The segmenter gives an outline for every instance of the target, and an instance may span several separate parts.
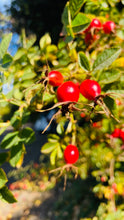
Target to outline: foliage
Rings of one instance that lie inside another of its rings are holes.
[[[41,153],[50,157],[50,164],[47,169],[51,176],[58,178],[64,176],[64,188],[68,188],[68,180],[66,185],[67,175],[70,182],[74,181],[74,177],[78,177],[83,183],[81,192],[80,187],[76,189],[74,204],[70,203],[72,206],[89,204],[90,201],[86,194],[92,195],[91,212],[86,208],[83,214],[79,213],[77,218],[83,220],[107,220],[122,219],[124,215],[124,209],[123,205],[124,197],[124,168],[123,170],[124,156],[123,150],[124,148],[124,138],[111,136],[115,128],[120,128],[123,132],[124,116],[123,112],[124,108],[124,83],[123,70],[124,64],[123,37],[124,39],[123,31],[124,27],[123,22],[123,7],[121,12],[118,11],[119,1],[90,1],[86,1],[70,0],[65,6],[62,16],[62,20],[63,26],[62,35],[57,45],[53,45],[49,32],[40,38],[39,46],[35,46],[36,38],[33,34],[27,39],[23,31],[21,38],[21,45],[14,57],[12,57],[6,52],[10,41],[11,35],[5,36],[0,44],[1,52],[0,57],[1,83],[0,106],[1,110],[0,133],[2,134],[8,126],[12,126],[13,130],[4,137],[1,143],[1,148],[4,149],[4,156],[0,162],[8,162],[14,167],[19,167],[23,162],[24,153],[26,153],[25,146],[35,139],[34,131],[30,128],[23,125],[32,120],[32,115],[39,115],[43,113],[55,109],[56,113],[51,119],[50,123],[42,133],[44,133],[52,122],[56,119],[56,132],[48,134],[48,141],[41,149]],[[58,102],[56,94],[57,88],[49,85],[48,74],[51,70],[56,70],[61,72],[64,77],[64,81],[72,81],[78,85],[84,80],[89,78],[98,82],[103,92],[93,100],[89,100],[80,94],[78,102]],[[114,21],[116,25],[115,33],[105,34],[102,28],[100,30],[92,29],[90,34],[99,36],[95,40],[85,43],[86,31],[91,21],[96,17],[103,23],[108,20]],[[74,165],[70,164],[65,164],[63,153],[68,144],[77,145],[79,152],[79,159]],[[1,168],[1,189],[0,194],[3,199],[8,198],[8,202],[12,202],[10,191],[7,198],[6,194],[8,190],[5,185],[7,180],[4,172]],[[6,84],[12,84],[12,88],[8,93],[4,94],[3,87]],[[87,198],[81,203],[82,197],[78,198],[78,194]],[[67,214],[68,219],[72,219],[70,211]],[[98,201],[97,206],[93,207],[95,199]],[[59,218],[64,219],[60,215]]]

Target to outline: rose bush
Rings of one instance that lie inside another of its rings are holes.
[[[0,55],[1,61],[0,65],[1,73],[1,98],[0,102],[1,110],[0,135],[4,132],[7,127],[11,125],[13,127],[13,131],[6,135],[1,142],[1,148],[5,150],[0,156],[0,163],[8,162],[14,167],[20,167],[26,152],[25,146],[35,139],[34,131],[30,128],[23,125],[30,121],[32,114],[41,114],[46,111],[56,110],[56,112],[48,124],[45,130],[40,132],[44,133],[50,125],[56,119],[56,134],[48,134],[48,141],[41,149],[42,154],[49,155],[50,161],[48,170],[50,174],[61,178],[65,175],[68,176],[70,182],[74,180],[73,173],[75,173],[76,181],[84,180],[84,185],[89,180],[87,187],[83,192],[93,193],[99,199],[99,204],[95,213],[87,209],[88,213],[80,209],[78,219],[83,220],[108,220],[123,219],[124,215],[124,170],[123,166],[124,160],[124,148],[122,135],[124,127],[124,99],[124,78],[123,74],[124,62],[123,39],[124,41],[123,6],[121,12],[118,9],[118,1],[87,1],[69,0],[65,6],[62,16],[63,27],[58,44],[54,46],[48,33],[40,38],[39,46],[35,45],[36,37],[32,36],[27,39],[23,32],[21,45],[14,57],[10,56],[7,51],[11,38],[11,34],[4,37],[0,45]],[[9,202],[15,202],[14,198],[6,185],[7,180],[6,175],[2,169],[0,169],[0,197]],[[79,156],[74,165],[68,163],[69,157],[66,164],[64,157],[65,148],[69,145],[76,146],[79,152]],[[52,84],[49,78],[51,71],[56,71],[61,73],[62,77],[62,82],[56,85],[56,78],[52,77]],[[106,33],[104,25],[107,21],[111,21],[115,24],[114,29]],[[91,27],[93,19],[99,19],[101,28]],[[3,85],[8,85],[12,84],[12,88],[6,95],[3,91]],[[93,40],[86,43],[85,38],[87,33],[87,29]],[[112,135],[116,128],[121,130],[121,137],[117,135]],[[85,82],[96,82],[93,84],[82,84]],[[71,211],[71,216],[67,219],[72,219],[73,213]],[[78,205],[78,196],[76,193],[76,200]],[[94,35],[98,35],[98,38],[93,38]],[[12,115],[8,120],[7,115]],[[117,99],[121,103],[118,106]],[[87,206],[89,206],[90,200],[88,200]],[[81,185],[82,188],[87,186]],[[72,203],[72,210],[74,206]]]

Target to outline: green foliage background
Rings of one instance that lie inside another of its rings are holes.
[[[71,186],[74,190],[66,194],[65,199],[60,206],[56,207],[57,210],[67,207],[66,214],[68,219],[72,219],[74,212],[74,208],[77,204],[79,210],[78,219],[83,220],[115,220],[124,218],[124,172],[123,165],[124,161],[123,142],[120,138],[111,138],[111,134],[115,128],[119,128],[123,130],[124,120],[124,99],[124,77],[123,73],[124,63],[124,24],[123,1],[97,1],[89,0],[85,1],[71,0],[66,3],[61,17],[63,26],[61,36],[57,44],[53,44],[50,34],[46,33],[40,38],[39,45],[35,44],[37,39],[35,35],[31,35],[27,39],[24,28],[20,37],[21,46],[13,58],[7,51],[11,40],[12,34],[4,36],[0,45],[0,75],[1,79],[0,86],[0,107],[1,111],[0,120],[0,134],[3,134],[7,127],[12,126],[14,130],[8,134],[3,138],[0,147],[6,151],[0,154],[0,163],[8,162],[11,166],[16,167],[22,163],[26,151],[25,146],[30,143],[36,138],[33,129],[23,126],[31,120],[32,114],[37,115],[49,108],[61,109],[60,103],[58,104],[56,93],[56,89],[48,84],[46,88],[41,79],[44,79],[46,71],[57,70],[61,72],[64,77],[64,81],[72,81],[80,84],[84,79],[89,78],[93,79],[99,82],[102,90],[102,100],[99,101],[93,112],[94,102],[89,101],[80,95],[79,102],[74,106],[78,109],[75,111],[69,110],[69,119],[64,114],[56,118],[57,126],[55,134],[49,134],[47,143],[42,147],[41,152],[49,157],[49,166],[48,171],[57,171],[50,174],[51,175],[59,176],[59,171],[63,171],[62,176],[67,175],[71,184],[74,180],[74,175],[77,168],[78,170],[78,179]],[[87,28],[91,21],[95,16],[103,23],[108,20],[113,20],[116,24],[116,32],[106,35],[101,29],[98,34],[100,38],[89,44],[85,44],[85,35],[83,31]],[[74,167],[69,171],[63,168],[65,164],[63,157],[64,148],[70,143],[76,144],[79,150],[80,156]],[[0,172],[0,198],[12,203],[16,200],[6,186],[7,178],[5,173],[1,167]],[[7,84],[9,87],[12,82],[13,88],[6,94],[3,93],[3,85]],[[66,206],[66,202],[71,195],[75,196],[75,201],[73,205],[70,201],[70,205]],[[78,198],[79,193],[83,193],[86,200],[82,202],[82,197]],[[63,212],[59,212],[59,219],[64,219]],[[98,205],[93,212],[94,203],[97,199]],[[116,184],[117,192],[114,191],[113,184]],[[81,113],[84,113],[84,117],[81,117]],[[120,106],[116,103],[120,101]],[[104,177],[104,181],[100,178]]]

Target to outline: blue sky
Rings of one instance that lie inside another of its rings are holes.
[[[11,0],[0,0],[0,12],[4,12],[5,10],[4,5],[5,5],[9,6],[11,2]]]

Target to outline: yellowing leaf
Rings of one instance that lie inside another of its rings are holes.
[[[112,66],[115,67],[124,67],[124,57],[121,57],[117,59],[113,62]]]

